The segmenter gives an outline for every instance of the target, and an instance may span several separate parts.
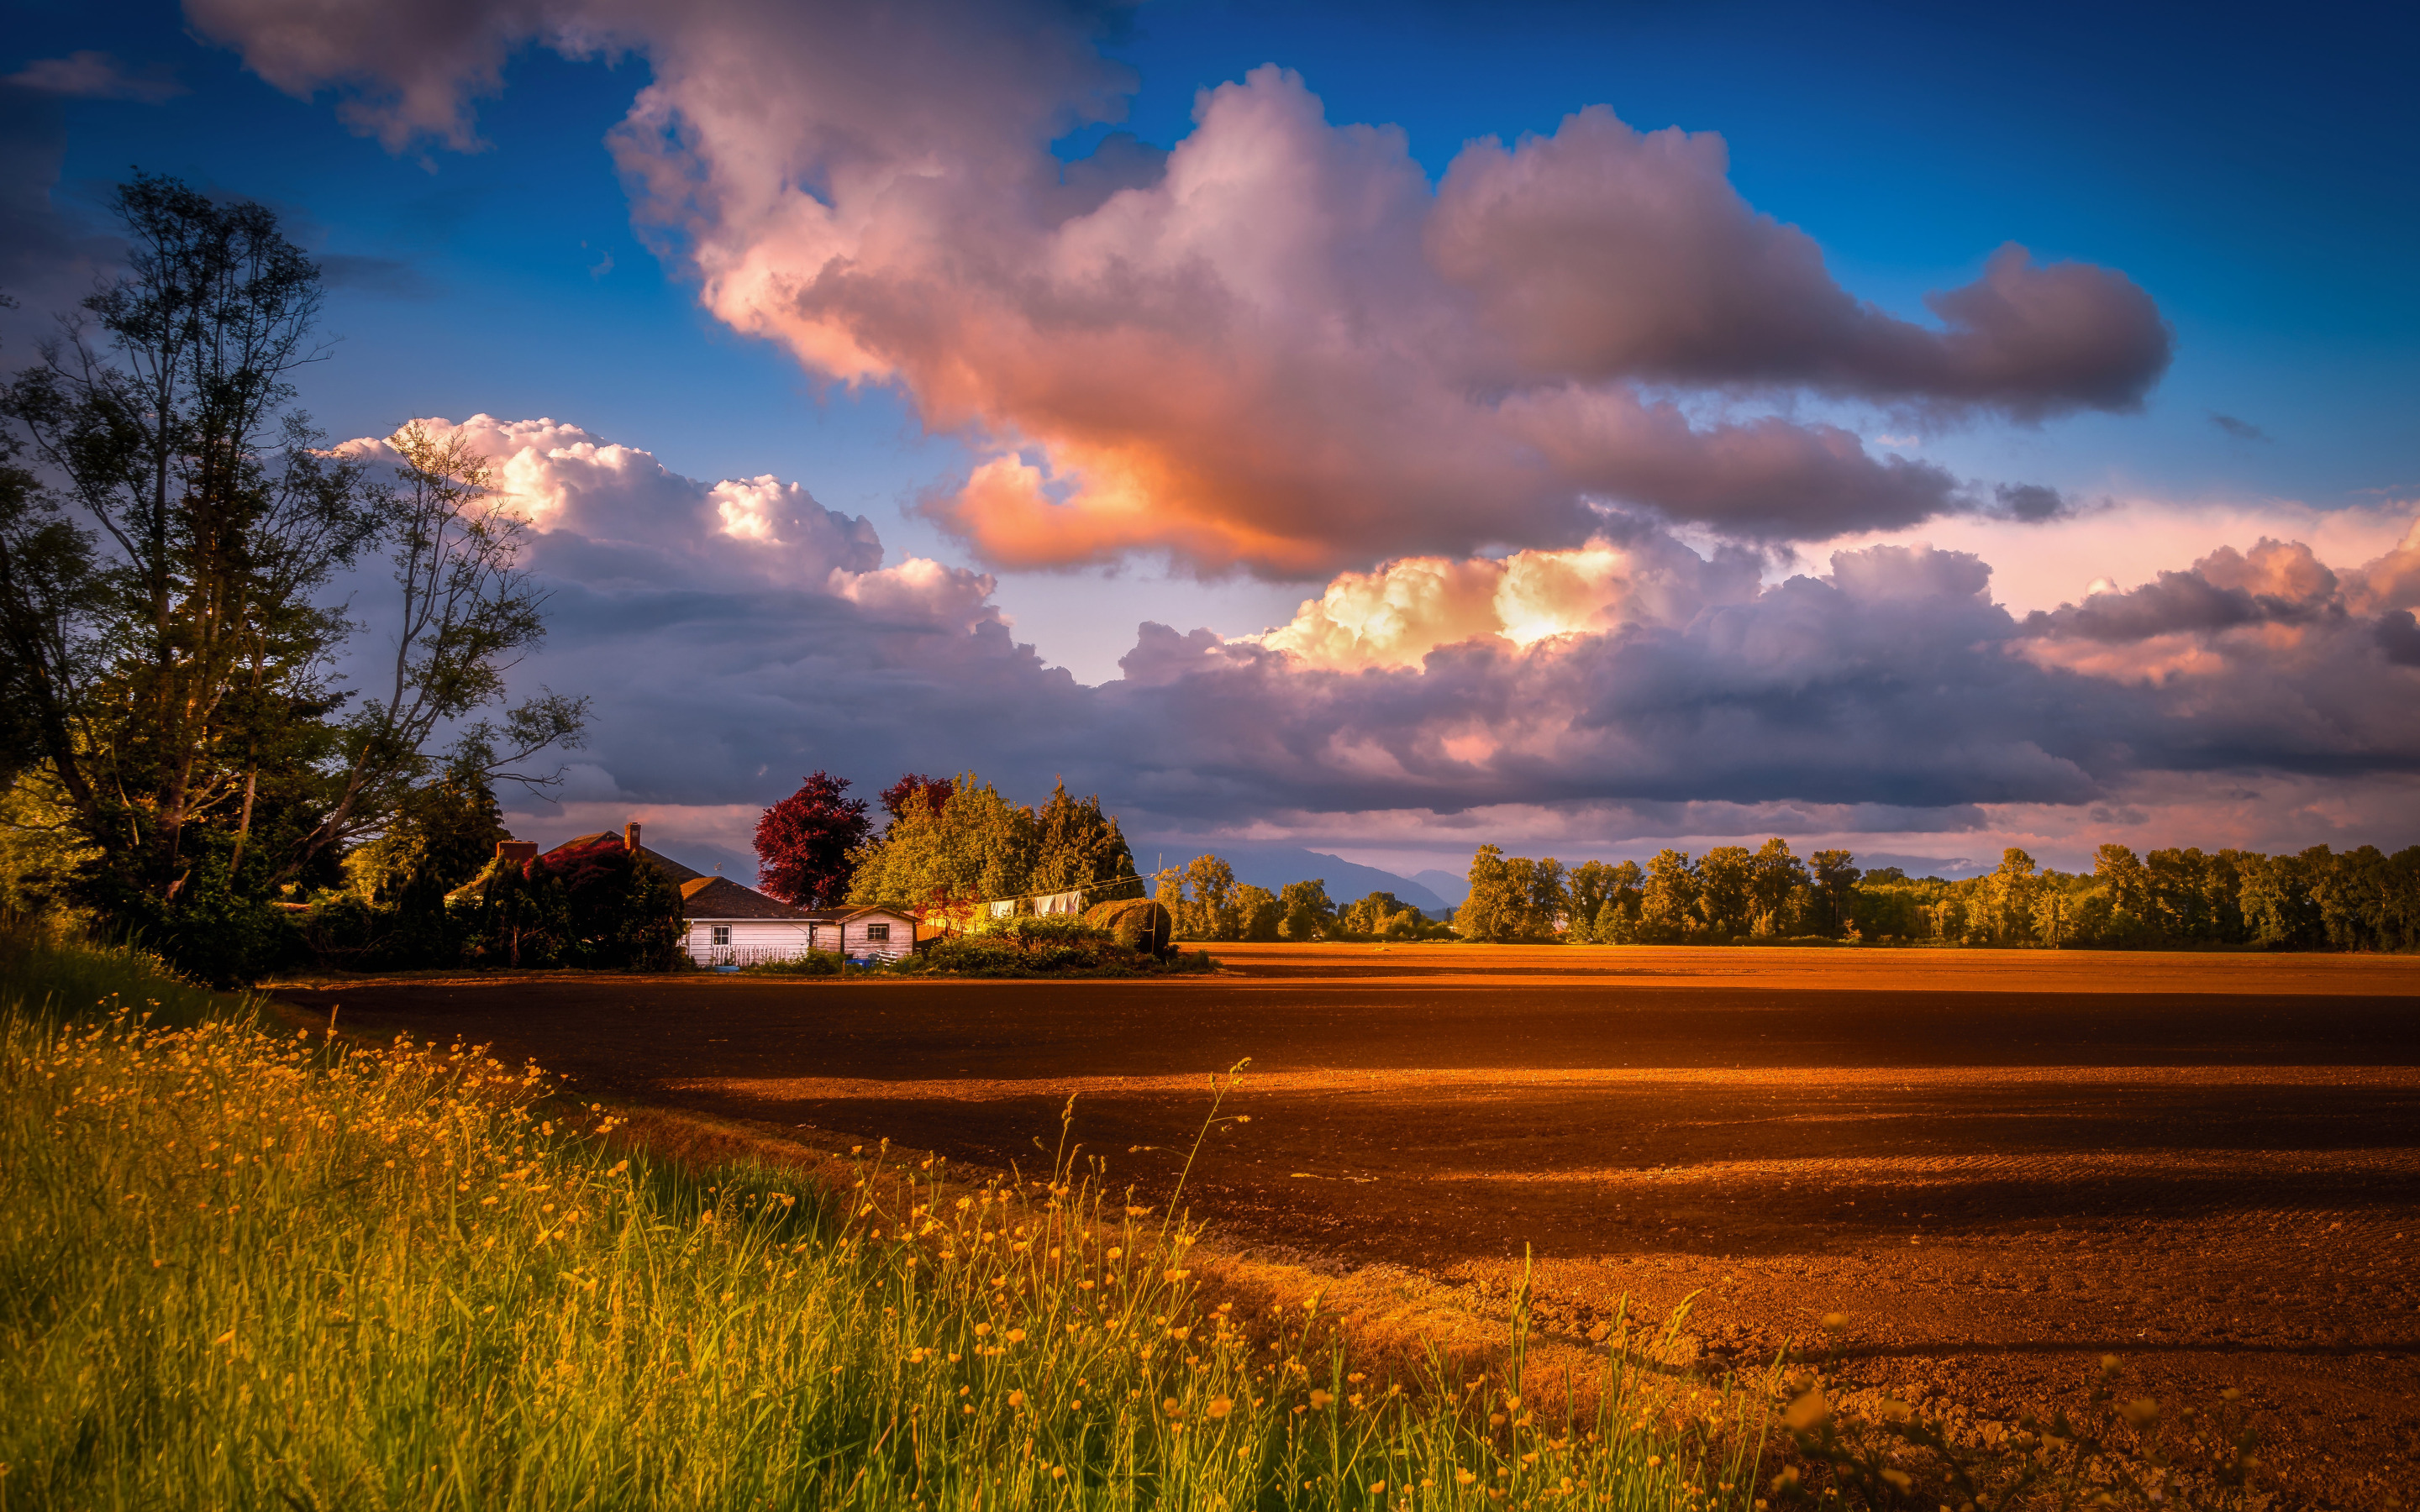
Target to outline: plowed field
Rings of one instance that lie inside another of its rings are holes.
[[[2071,1396],[2104,1351],[2123,1355],[2141,1392],[2178,1401],[2242,1386],[2256,1404],[2287,1499],[2371,1504],[2420,1475],[2420,959],[2002,952],[1224,947],[1219,977],[1170,982],[936,982],[528,977],[353,984],[283,995],[355,1032],[472,1037],[619,1095],[828,1137],[881,1137],[983,1164],[1031,1163],[1077,1093],[1076,1136],[1124,1179],[1164,1191],[1207,1105],[1208,1072],[1251,1057],[1226,1110],[1252,1117],[1213,1138],[1188,1186],[1190,1205],[1231,1238],[1327,1268],[1399,1267],[1478,1297],[1500,1290],[1531,1251],[1549,1324],[1583,1328],[1625,1295],[1654,1310],[1701,1291],[1694,1330],[1710,1362],[1765,1353],[1835,1309],[1851,1315],[1849,1369],[1874,1384],[1935,1393],[2000,1418]]]

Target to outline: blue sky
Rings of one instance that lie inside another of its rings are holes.
[[[1919,316],[1922,292],[1969,276],[2001,240],[2123,269],[2155,296],[2179,332],[2177,362],[2143,413],[1950,439],[1955,454],[2087,489],[2119,479],[2177,496],[2275,494],[2325,506],[2419,487],[2420,291],[2408,269],[2420,231],[2420,130],[2394,70],[2419,29],[2391,7],[2283,19],[2271,9],[1746,6],[1306,7],[1173,2],[1144,5],[1108,47],[1140,80],[1126,129],[1165,147],[1186,133],[1197,93],[1271,60],[1299,70],[1336,120],[1400,124],[1433,177],[1470,137],[1551,131],[1569,110],[1604,101],[1633,125],[1721,131],[1745,198],[1821,240],[1836,275],[1856,294]],[[892,394],[830,391],[766,345],[732,335],[696,308],[689,281],[640,245],[604,138],[647,74],[643,58],[605,67],[525,49],[478,118],[487,151],[393,154],[345,129],[326,103],[290,100],[187,34],[176,6],[122,4],[104,8],[27,8],[11,31],[21,61],[94,48],[170,70],[192,92],[165,102],[70,100],[62,200],[87,212],[127,163],[172,173],[287,208],[321,250],[394,263],[386,286],[344,290],[330,314],[348,345],[312,383],[311,402],[333,430],[365,434],[411,412],[552,414],[648,448],[696,475],[781,471],[837,508],[887,512],[962,459],[954,443],[926,439]],[[2208,419],[2216,410],[2258,425],[2267,442],[2235,441]],[[1061,144],[1064,156],[1088,151],[1097,126]]]
[[[1904,450],[1964,478],[2045,484],[2074,500],[2152,501],[2180,569],[2226,540],[2195,534],[2195,519],[2309,518],[2420,498],[2420,296],[2407,271],[2420,224],[2420,131],[2398,73],[2415,38],[2409,13],[2380,6],[2289,19],[2273,9],[2096,7],[1267,5],[1163,0],[1109,25],[1098,49],[1133,74],[1130,114],[1063,136],[1052,150],[1078,160],[1113,129],[1171,148],[1192,133],[1198,94],[1271,61],[1298,72],[1332,121],[1398,126],[1433,183],[1471,138],[1554,132],[1568,112],[1604,102],[1633,127],[1720,132],[1739,195],[1815,239],[1832,276],[1852,294],[1922,323],[1925,293],[1972,282],[2002,241],[2119,271],[2150,296],[2175,333],[2174,359],[2136,412],[2083,410],[2032,424],[1958,414],[1905,438]],[[106,187],[132,164],[275,205],[332,271],[329,322],[344,344],[306,382],[306,402],[334,435],[379,435],[411,415],[551,417],[651,453],[675,473],[707,481],[768,473],[803,484],[826,508],[872,519],[893,562],[913,555],[997,572],[996,605],[1040,655],[1092,684],[1113,678],[1141,619],[1238,635],[1284,622],[1328,574],[1174,569],[1150,550],[1068,571],[1001,568],[912,506],[958,488],[986,452],[956,435],[926,436],[902,385],[844,386],[701,307],[693,270],[647,249],[607,136],[653,73],[644,51],[610,66],[528,45],[513,49],[501,93],[477,101],[478,151],[424,141],[394,153],[340,118],[343,83],[299,100],[263,82],[237,51],[198,41],[177,5],[20,8],[0,73],[90,49],[109,53],[134,80],[172,78],[182,92],[159,100],[26,96],[18,129],[64,149],[51,204],[66,221],[101,225]],[[1760,401],[1792,418],[1844,424],[1879,454],[1904,429],[1837,397],[1796,393]]]

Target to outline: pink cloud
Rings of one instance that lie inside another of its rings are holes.
[[[1869,453],[1849,430],[1763,413],[1712,420],[1641,387],[1680,383],[1731,404],[1822,393],[1950,415],[2133,408],[2168,360],[2157,307],[2121,273],[2000,249],[1976,282],[1931,297],[1937,327],[1891,317],[1838,286],[1809,238],[1752,210],[1730,185],[1719,137],[1634,131],[1601,107],[1572,116],[1552,137],[1467,146],[1434,192],[1396,128],[1332,124],[1300,77],[1271,66],[1202,95],[1193,131],[1163,156],[1126,140],[1063,169],[1047,145],[1075,124],[1114,119],[1132,83],[1094,49],[1090,14],[1043,4],[783,8],[733,0],[534,0],[469,6],[425,36],[316,0],[191,0],[195,24],[291,92],[344,87],[354,124],[389,143],[472,141],[471,101],[497,88],[510,49],[532,40],[571,54],[643,51],[654,73],[613,143],[644,225],[695,273],[706,306],[734,328],[780,343],[820,377],[900,386],[930,427],[968,437],[984,460],[927,510],[992,564],[1039,568],[1161,553],[1196,571],[1315,577],[1406,553],[1465,555],[1491,546],[1578,547],[1610,503],[1764,540],[1904,525],[1969,505],[1961,482],[1935,465]]]
[[[138,73],[131,72],[113,54],[82,49],[60,57],[33,60],[0,82],[45,93],[85,99],[126,100],[156,105],[187,92],[186,87],[162,69]]]

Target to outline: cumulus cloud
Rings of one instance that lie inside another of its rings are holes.
[[[437,433],[466,432],[491,464],[496,504],[529,520],[526,561],[548,596],[549,639],[514,677],[595,699],[594,777],[631,802],[681,805],[770,801],[817,764],[867,772],[906,766],[931,749],[932,731],[1005,712],[1011,721],[1075,686],[1011,640],[984,575],[918,558],[890,563],[869,521],[824,508],[799,485],[769,476],[706,482],[675,473],[649,453],[556,420],[508,420],[424,421]],[[353,610],[371,626],[362,649],[375,671],[386,588],[370,574],[353,590]],[[378,460],[394,455],[385,440],[363,438],[347,448]],[[981,754],[969,738],[951,757],[971,763]]]
[[[188,91],[164,70],[154,69],[139,74],[131,72],[112,54],[83,49],[61,57],[34,60],[0,82],[49,94],[77,98],[131,100],[156,105]]]
[[[1810,238],[1752,210],[1731,187],[1720,137],[1635,131],[1600,107],[1572,116],[1550,137],[1468,145],[1434,190],[1397,129],[1331,123],[1301,78],[1271,66],[1200,97],[1193,131],[1165,154],[1116,135],[1089,162],[1062,166],[1047,146],[1073,126],[1115,119],[1133,83],[1094,46],[1102,12],[1036,0],[775,8],[747,0],[451,0],[439,26],[312,0],[188,0],[194,25],[295,94],[337,86],[354,124],[389,143],[474,144],[472,108],[524,41],[577,55],[643,52],[654,75],[613,141],[644,224],[667,255],[687,261],[712,313],[834,380],[898,384],[931,427],[970,438],[982,460],[927,510],[992,564],[1040,568],[1160,553],[1196,570],[1320,577],[1406,553],[1464,557],[1492,547],[1580,548],[1606,501],[1758,539],[1817,539],[1971,508],[1977,497],[1937,465],[1869,453],[1853,431],[1790,414],[1801,394],[1924,411],[1936,420],[2134,409],[2168,362],[2168,332],[2150,298],[2119,272],[2001,247],[1974,281],[1930,297],[1931,322],[1897,318],[1839,288]]]
[[[687,479],[644,450],[556,420],[459,422],[494,461],[504,504],[531,520],[531,561],[550,594],[551,640],[515,677],[596,697],[598,710],[582,793],[558,822],[595,828],[618,807],[730,852],[746,815],[820,766],[879,782],[901,771],[972,767],[1030,795],[1061,779],[1103,795],[1138,834],[1434,846],[1519,834],[1575,837],[1878,833],[1908,855],[1968,854],[1970,839],[1919,845],[1916,835],[2155,833],[2215,804],[2234,834],[2319,824],[2389,830],[2420,823],[2420,683],[2409,610],[2420,598],[2420,538],[2359,566],[2332,566],[2295,542],[2220,549],[2139,588],[2020,617],[1993,600],[1992,568],[1974,553],[1899,544],[1838,550],[1819,569],[1765,584],[1752,552],[1694,548],[1652,523],[1606,516],[1583,546],[1484,558],[1417,557],[1339,576],[1283,625],[1246,639],[1143,625],[1116,681],[1087,688],[1012,638],[984,576],[922,559],[888,561],[873,527],[780,478]]]
[[[1785,383],[1871,398],[1988,406],[2027,418],[2078,408],[2133,409],[2168,362],[2170,335],[2151,299],[2120,274],[2071,262],[2043,266],[2015,244],[1998,249],[1977,283],[1929,296],[1940,331],[1899,319],[1853,297],[1830,279],[1820,247],[1804,232],[1752,210],[1729,181],[1728,147],[1718,135],[1669,129],[1642,134],[1599,105],[1567,117],[1554,136],[1473,143],[1447,171],[1426,233],[1435,266],[1476,296],[1526,370],[1589,378],[1636,377],[1686,383]]]

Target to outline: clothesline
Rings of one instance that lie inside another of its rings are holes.
[[[1016,905],[1020,903],[1049,901],[1071,897],[1080,899],[1091,892],[1143,881],[1138,873],[1081,886],[985,902],[982,906],[992,917],[1006,917],[1014,913]],[[1055,909],[1048,912],[1061,912]]]

